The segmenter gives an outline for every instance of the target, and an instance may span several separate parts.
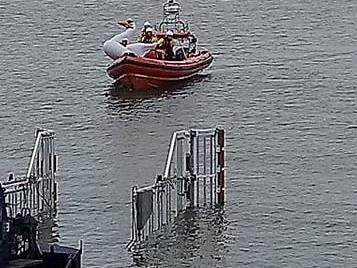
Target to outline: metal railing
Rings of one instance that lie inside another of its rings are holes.
[[[180,31],[187,31],[188,29],[188,24],[181,20],[180,15],[182,11],[182,9],[181,5],[177,2],[169,0],[163,4],[163,18],[159,25],[158,30],[162,32],[166,32],[167,30]]]
[[[135,185],[132,189],[132,227],[131,240],[127,246],[130,249],[134,248],[156,231],[172,224],[180,213],[188,208],[197,207],[210,207],[223,206],[224,202],[224,168],[225,164],[224,153],[224,129],[193,129],[188,131],[182,131],[174,132],[172,137],[165,167],[163,175],[157,176],[155,183],[149,186],[140,188]]]
[[[56,213],[57,194],[57,184],[55,179],[56,169],[56,159],[54,139],[54,132],[49,130],[36,129],[36,138],[29,165],[26,175],[22,178],[15,178],[13,174],[10,175],[7,181],[2,183],[2,186],[5,192],[5,200],[7,207],[9,217],[15,217],[19,212],[23,215],[27,214],[39,218],[40,216],[53,215]]]

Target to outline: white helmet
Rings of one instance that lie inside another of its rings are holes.
[[[149,27],[144,31],[149,32],[153,32],[153,28],[151,27]]]
[[[173,32],[170,30],[166,32],[166,36],[174,37],[172,36],[174,35]]]
[[[151,23],[147,21],[144,22],[144,27],[151,27]]]

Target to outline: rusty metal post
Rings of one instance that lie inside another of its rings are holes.
[[[54,181],[53,184],[54,191],[53,194],[53,209],[54,207],[53,215],[55,216],[57,215],[57,211],[58,197],[58,186],[56,181]]]
[[[197,132],[191,129],[190,134],[190,142],[189,140],[190,148],[190,166],[189,173],[190,171],[189,186],[189,194],[190,206],[193,207],[195,206],[195,184],[196,178],[195,174],[198,173],[199,158],[198,153],[198,139]],[[196,141],[196,153],[195,150],[195,139]],[[198,192],[198,187],[197,190]]]
[[[225,169],[224,171],[225,163],[224,145],[225,146],[224,138],[225,132],[224,134],[224,129],[217,129],[218,139],[218,145],[219,149],[218,154],[218,190],[217,194],[218,200],[218,204],[222,206],[224,205],[224,201],[225,183]]]
[[[184,192],[186,196],[186,200],[191,200],[191,193],[190,195],[191,189],[189,180],[190,179],[185,176],[184,179]],[[186,171],[190,173],[191,175],[192,171],[192,165],[191,167],[192,162],[190,153],[186,153]]]
[[[132,231],[132,235],[131,233],[132,238],[131,239],[136,242],[137,240],[138,231],[137,228],[137,220],[136,213],[137,213],[135,204],[136,200],[136,192],[138,187],[137,186],[133,186],[132,188],[131,195],[131,205],[132,215],[131,219]]]

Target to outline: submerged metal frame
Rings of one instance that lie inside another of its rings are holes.
[[[199,207],[222,207],[224,203],[225,168],[224,146],[225,133],[223,129],[218,128],[214,129],[193,129],[186,131],[178,131],[173,133],[163,174],[158,176],[154,184],[146,187],[140,187],[136,186],[132,187],[132,204],[131,239],[127,246],[129,250],[137,248],[141,242],[149,238],[153,233],[171,225],[181,213],[188,208]],[[138,226],[138,218],[142,217],[142,211],[143,207],[139,207],[138,195],[148,191],[152,196],[151,212],[144,226]]]
[[[10,174],[8,181],[1,183],[5,193],[5,200],[7,207],[9,217],[14,217],[19,213],[23,215],[29,214],[38,219],[44,216],[52,216],[56,215],[57,209],[57,186],[56,177],[57,159],[55,151],[55,144],[54,140],[55,134],[52,130],[38,129],[36,131],[36,138],[29,165],[25,176],[21,178],[15,178],[13,174]]]

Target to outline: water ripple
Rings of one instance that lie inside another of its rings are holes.
[[[220,229],[204,216],[194,218],[189,230],[180,229],[184,233],[153,248],[149,263],[163,263],[179,267],[257,267],[356,266],[356,202],[357,184],[356,86],[357,76],[356,64],[357,24],[355,18],[357,11],[356,1],[241,1],[226,0],[214,1],[183,1],[185,19],[192,23],[192,30],[199,36],[199,43],[213,51],[215,58],[213,66],[200,77],[171,89],[146,93],[124,92],[112,85],[104,73],[109,61],[101,51],[102,42],[118,32],[116,20],[132,16],[140,25],[146,20],[156,22],[161,3],[145,0],[128,3],[115,1],[10,1],[0,2],[0,55],[2,62],[0,77],[0,125],[1,179],[10,171],[23,175],[33,144],[34,126],[48,127],[56,131],[59,160],[59,216],[55,225],[62,242],[77,246],[77,239],[85,239],[84,266],[89,267],[135,266],[124,246],[130,235],[130,186],[149,183],[162,169],[172,131],[183,128],[224,126],[227,131],[227,201],[224,228]],[[171,258],[164,258],[167,252]]]

